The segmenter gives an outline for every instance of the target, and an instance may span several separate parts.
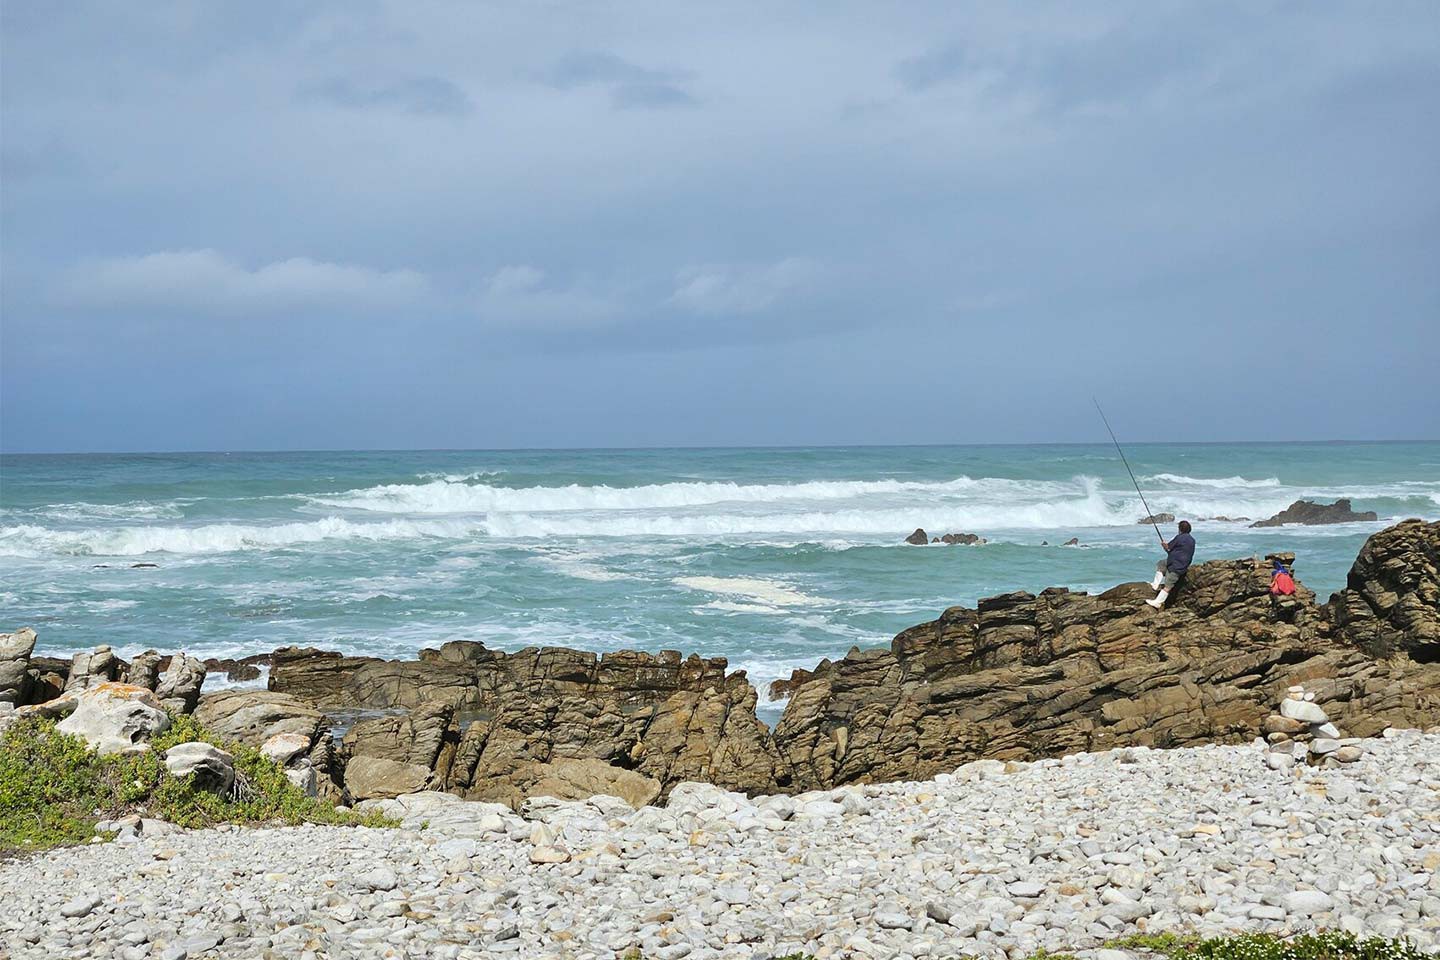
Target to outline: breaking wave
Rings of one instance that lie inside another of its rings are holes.
[[[567,485],[514,488],[463,482],[463,478],[444,478],[421,484],[388,484],[311,499],[318,504],[332,507],[404,514],[636,510],[690,507],[726,503],[772,503],[790,501],[834,501],[881,495],[917,495],[952,496],[1008,486],[1026,489],[1032,495],[1060,489],[1066,485],[1042,481],[976,480],[962,476],[950,481],[932,482],[889,480],[865,481],[814,481],[784,484],[739,484],[732,482],[679,482],[628,487]]]
[[[0,556],[138,556],[151,553],[204,554],[297,547],[327,541],[393,541],[422,539],[649,538],[772,539],[895,542],[918,526],[932,532],[1075,531],[1135,524],[1146,512],[1132,490],[1106,489],[1099,479],[1083,475],[1060,481],[961,477],[931,482],[892,479],[817,481],[789,483],[678,482],[629,487],[598,485],[507,487],[460,478],[375,486],[320,497],[298,498],[300,517],[291,522],[156,523],[171,514],[93,517],[76,516],[53,526],[32,522],[0,527]],[[1277,479],[1199,478],[1157,473],[1146,478],[1151,509],[1197,520],[1219,517],[1265,518],[1300,498],[1353,497],[1358,509],[1376,509],[1383,517],[1432,514],[1440,501],[1437,484],[1421,481],[1331,488],[1282,486]],[[621,579],[625,575],[574,558],[556,555],[553,563],[571,576],[595,581]]]
[[[0,528],[0,555],[27,557],[51,554],[118,557],[139,556],[152,553],[203,554],[259,549],[272,549],[330,540],[382,540],[462,536],[474,530],[473,524],[450,521],[417,522],[402,520],[359,524],[335,516],[314,521],[268,525],[214,524],[190,527],[172,526],[133,526],[78,530],[55,530],[30,524]]]
[[[1276,476],[1259,480],[1251,480],[1238,476],[1219,478],[1199,478],[1167,473],[1141,477],[1142,481],[1225,489],[1246,488],[1274,488],[1282,485]]]

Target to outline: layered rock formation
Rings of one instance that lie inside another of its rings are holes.
[[[1320,525],[1362,521],[1374,522],[1379,518],[1375,511],[1354,512],[1350,499],[1338,499],[1332,504],[1325,504],[1304,500],[1297,500],[1284,510],[1267,519],[1254,522],[1250,525],[1257,528],[1281,526],[1285,524]]]
[[[448,789],[470,798],[517,804],[528,796],[601,792],[626,797],[655,797],[665,786],[685,780],[710,780],[754,791],[770,789],[785,776],[777,771],[768,729],[755,717],[756,694],[742,673],[726,676],[726,662],[667,651],[656,654],[622,651],[601,656],[560,648],[530,648],[511,655],[463,640],[425,651],[417,662],[381,661],[310,650],[281,649],[272,657],[271,691],[299,697],[331,711],[404,709],[405,716],[360,718],[345,735],[338,754],[345,784],[357,795],[378,796],[409,792],[421,785]]]
[[[1350,586],[1323,608],[1303,585],[1292,598],[1268,594],[1272,558],[1293,564],[1293,555],[1196,564],[1158,613],[1139,604],[1151,592],[1145,584],[1124,584],[1095,597],[1059,589],[986,598],[974,610],[958,607],[899,635],[888,650],[857,651],[820,669],[794,691],[773,740],[795,788],[929,776],[976,758],[1025,759],[1126,745],[1169,747],[1255,737],[1271,705],[1293,684],[1304,683],[1334,720],[1357,736],[1370,736],[1387,726],[1429,726],[1440,720],[1440,666],[1433,657],[1433,639],[1440,628],[1440,595],[1436,572],[1440,524],[1408,521],[1370,538],[1351,572]]]
[[[1302,584],[1292,597],[1269,594],[1271,561],[1291,554],[1193,565],[1161,612],[1142,604],[1152,591],[1143,583],[1123,584],[1096,597],[1059,588],[985,598],[975,609],[955,607],[898,635],[888,649],[855,650],[784,682],[790,701],[773,732],[756,718],[756,690],[722,659],[622,651],[601,656],[557,647],[503,653],[473,642],[452,642],[413,661],[389,661],[290,647],[271,655],[270,690],[229,690],[190,699],[194,660],[176,655],[164,675],[147,655],[125,665],[104,649],[76,656],[69,665],[32,656],[33,634],[0,635],[0,710],[121,678],[158,692],[172,712],[188,711],[221,736],[260,747],[281,737],[295,775],[318,776],[318,790],[359,800],[434,788],[517,807],[528,797],[611,794],[639,805],[664,796],[679,782],[701,780],[751,794],[929,777],[975,759],[1027,759],[1128,745],[1167,747],[1258,737],[1272,705],[1300,684],[1334,723],[1355,736],[1440,723],[1440,523],[1406,521],[1370,537],[1353,566],[1346,587],[1321,606]]]

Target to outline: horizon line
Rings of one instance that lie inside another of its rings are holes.
[[[707,451],[854,449],[934,449],[980,447],[1062,447],[1111,446],[1102,440],[1089,441],[996,441],[933,443],[825,443],[803,444],[671,444],[612,446],[456,447],[395,447],[349,448],[345,447],[208,449],[47,451],[0,451],[0,457],[37,457],[230,455],[428,453],[525,453],[572,452]],[[1360,445],[1411,445],[1440,444],[1440,440],[1419,439],[1389,440],[1337,439],[1174,441],[1126,440],[1125,444],[1131,446],[1219,446],[1298,445],[1343,446]]]

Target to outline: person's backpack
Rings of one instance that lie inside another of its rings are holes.
[[[1292,575],[1281,564],[1276,563],[1270,591],[1273,596],[1289,596],[1294,594],[1296,590],[1296,585]]]

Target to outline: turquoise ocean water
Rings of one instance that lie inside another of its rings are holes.
[[[1144,512],[1113,449],[1102,445],[948,447],[6,456],[0,459],[0,630],[33,625],[47,654],[107,643],[127,654],[150,648],[232,657],[294,643],[392,657],[454,639],[474,639],[502,649],[551,643],[590,650],[669,649],[725,656],[759,685],[857,645],[876,645],[949,605],[1000,592],[1057,585],[1092,591],[1148,576],[1158,555],[1153,530],[1135,522]],[[1127,447],[1152,508],[1196,520],[1197,560],[1294,549],[1299,577],[1324,597],[1339,586],[1364,537],[1399,517],[1440,518],[1440,444],[1238,444]],[[1300,498],[1351,497],[1357,510],[1377,510],[1379,523],[1259,530],[1210,516],[1264,518]],[[975,532],[991,540],[985,547],[910,547],[902,539],[918,525],[932,533]]]

